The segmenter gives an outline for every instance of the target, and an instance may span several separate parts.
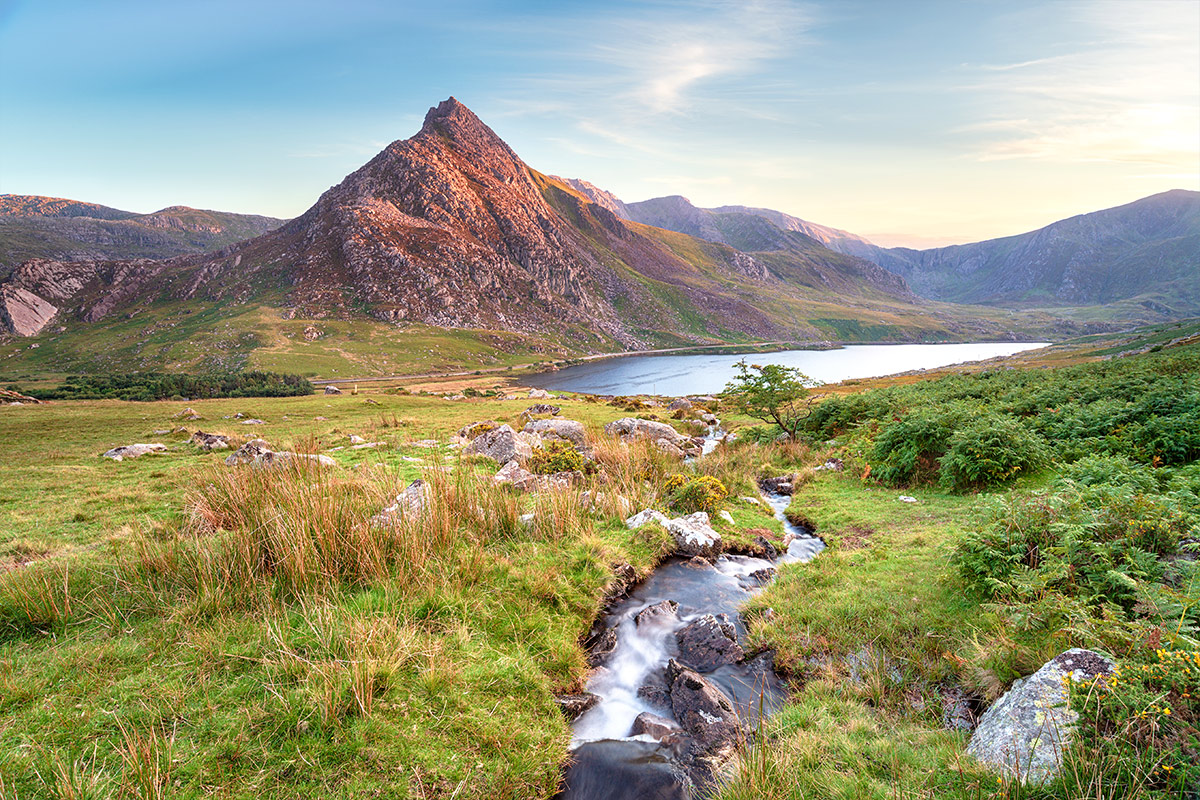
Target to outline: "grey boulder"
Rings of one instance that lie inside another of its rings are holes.
[[[117,461],[122,461],[126,459],[134,459],[150,453],[164,452],[167,450],[166,446],[160,443],[138,443],[118,447],[108,450],[100,456]]]
[[[1087,681],[1112,672],[1115,666],[1111,660],[1093,651],[1075,648],[1068,650],[1052,659],[1030,677],[1020,680],[983,715],[968,745],[967,752],[987,766],[1027,783],[1040,784],[1049,781],[1061,771],[1064,751],[1072,739],[1078,715],[1067,706],[1067,681]]]
[[[676,639],[679,649],[679,661],[700,672],[709,672],[722,665],[736,663],[746,655],[738,642],[736,628],[726,613],[718,615],[706,614],[690,622],[676,633]]]

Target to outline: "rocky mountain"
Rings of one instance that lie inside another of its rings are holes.
[[[196,304],[228,314],[251,307],[271,307],[284,319],[372,319],[396,325],[507,332],[563,343],[573,351],[683,343],[767,339],[824,339],[866,321],[880,338],[912,339],[930,335],[951,336],[959,320],[941,321],[917,304],[902,280],[868,262],[838,254],[796,233],[784,249],[759,255],[625,221],[572,186],[530,169],[497,135],[453,97],[430,110],[419,133],[395,143],[323,195],[305,214],[273,231],[213,253],[162,260],[33,260],[23,263],[0,288],[0,322],[11,332],[31,336],[56,321],[55,331],[69,336],[77,326],[103,324]],[[152,344],[154,335],[179,323],[163,319],[138,333]]]
[[[703,209],[676,195],[628,204],[592,186],[593,191],[622,206],[628,218],[745,250],[776,250],[788,247],[788,233],[802,234],[832,250],[871,261],[904,278],[914,292],[928,299],[1012,308],[1091,307],[1122,303],[1128,313],[1148,312],[1146,319],[1188,317],[1200,313],[1200,192],[1178,190],[1159,194],[1116,208],[1073,217],[1026,234],[975,243],[923,250],[880,247],[857,235],[813,223],[774,210],[736,206]]]
[[[95,204],[60,198],[20,195],[0,195],[0,279],[4,278],[20,263],[34,257],[66,261],[111,259],[162,258],[212,251],[261,234],[280,226],[285,221],[269,217],[193,209],[185,206],[173,206],[148,214],[139,214]]]
[[[1171,316],[1193,316],[1200,312],[1200,192],[1176,190],[1150,196],[1119,207],[1072,217],[1029,233],[975,243],[924,250],[893,248],[858,253],[905,277],[922,296],[955,302],[980,303],[1009,307],[1105,305],[1125,300],[1149,304]]]

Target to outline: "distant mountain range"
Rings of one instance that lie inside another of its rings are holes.
[[[694,207],[687,199],[676,195],[629,204],[585,181],[571,180],[570,184],[623,218],[747,250],[771,250],[789,246],[798,233],[835,251],[867,259],[905,278],[914,292],[929,299],[1012,308],[1052,308],[1121,305],[1133,319],[1177,318],[1200,315],[1200,192],[1177,190],[1154,195],[1123,206],[1069,218],[1033,232],[975,243],[922,250],[879,247],[865,238],[767,209],[729,206],[707,209]]]
[[[109,259],[163,258],[215,250],[264,233],[283,224],[284,220],[269,217],[193,209],[185,206],[173,206],[148,214],[139,214],[99,205],[60,198],[18,195],[0,195],[0,280],[5,277],[22,262],[32,258],[44,258],[67,261]]]
[[[325,194],[304,214],[276,229],[212,253],[165,259],[74,260],[36,259],[24,262],[0,287],[0,330],[40,337],[36,363],[61,369],[88,364],[237,366],[257,352],[303,350],[292,321],[347,321],[347,325],[303,326],[305,341],[315,341],[327,329],[345,330],[357,349],[367,333],[348,324],[354,320],[375,321],[415,336],[435,335],[467,348],[466,339],[535,352],[577,353],[719,342],[842,339],[910,341],[1015,337],[1013,318],[924,301],[913,294],[903,278],[867,260],[836,252],[800,231],[783,230],[751,213],[731,213],[725,241],[707,240],[620,218],[621,205],[593,202],[580,181],[562,181],[533,170],[465,106],[452,98],[431,109],[417,135],[393,144]],[[1039,317],[1032,323],[1045,333],[1054,321]]]

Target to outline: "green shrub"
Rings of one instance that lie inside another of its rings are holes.
[[[583,457],[569,441],[549,441],[544,443],[542,447],[534,450],[530,460],[530,470],[537,474],[551,474],[570,471],[584,471],[585,465]]]
[[[954,429],[948,415],[936,410],[925,409],[910,414],[883,427],[876,438],[873,454],[878,466],[876,477],[885,484],[901,486],[932,482],[937,478],[940,459],[946,454]]]
[[[1008,481],[1020,474],[1034,471],[1048,462],[1048,450],[1041,437],[1030,431],[1021,423],[1011,418],[988,415],[977,418],[956,429],[950,438],[947,452],[940,460],[941,474],[940,481],[944,487],[957,491],[994,486]]]
[[[668,488],[669,505],[675,510],[684,513],[693,513],[699,511],[713,513],[718,510],[723,502],[729,495],[727,488],[718,478],[706,475],[693,478],[681,482],[672,479],[684,477],[673,475],[668,478],[666,486],[674,488]]]

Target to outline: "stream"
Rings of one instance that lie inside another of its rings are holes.
[[[566,771],[562,800],[688,800],[696,771],[690,766],[692,742],[675,717],[667,685],[667,664],[673,658],[691,666],[681,654],[676,634],[705,615],[714,615],[721,623],[733,625],[739,643],[745,643],[746,630],[738,609],[772,580],[779,565],[812,560],[825,546],[821,540],[784,517],[790,496],[763,495],[794,540],[775,559],[721,554],[713,564],[699,559],[669,558],[627,596],[616,603],[602,619],[604,634],[616,644],[593,671],[586,688],[601,699],[573,723],[572,760]],[[753,728],[758,717],[780,707],[786,692],[773,670],[770,653],[696,672],[725,694],[742,722]],[[652,723],[648,732],[632,733],[639,717]]]

